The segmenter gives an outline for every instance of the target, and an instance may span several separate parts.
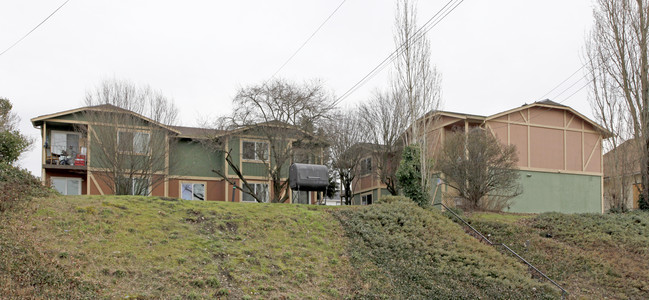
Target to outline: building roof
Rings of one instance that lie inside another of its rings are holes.
[[[159,122],[158,122],[147,117],[129,110],[122,108],[116,106],[111,104],[100,104],[102,105],[88,106],[82,107],[74,109],[63,111],[51,114],[39,116],[31,119],[32,124],[34,127],[42,125],[43,121],[54,118],[62,116],[89,110],[96,111],[114,111],[131,114],[146,121],[161,127],[169,130],[177,134],[181,133],[170,126]]]
[[[197,127],[175,126],[170,126],[179,132],[179,137],[190,138],[203,138],[211,136],[218,136],[223,134],[227,132],[226,130],[222,130],[206,128]]]

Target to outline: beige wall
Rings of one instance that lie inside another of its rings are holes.
[[[601,134],[595,131],[593,127],[578,116],[568,111],[561,109],[538,107],[531,107],[491,119],[486,120],[486,127],[504,144],[517,146],[519,161],[519,168],[524,169],[576,173],[602,174],[602,141]]]

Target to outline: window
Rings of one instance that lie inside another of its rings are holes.
[[[292,203],[297,204],[310,204],[310,192],[306,191],[293,191],[292,194]]]
[[[361,161],[361,175],[366,175],[371,173],[372,169],[372,162],[371,157],[367,157],[369,158],[363,159]]]
[[[118,190],[115,194],[122,194],[146,196],[150,194],[149,187],[149,183],[148,179],[144,178],[129,178],[119,177],[118,179],[119,185],[117,186]]]
[[[133,177],[131,187],[132,185],[131,195],[136,195],[145,196],[149,195],[149,183],[147,179],[143,178],[134,178]]]
[[[252,160],[261,160],[265,161],[268,160],[268,143],[264,142],[260,142],[242,141],[242,148],[243,159]]]
[[[361,196],[361,204],[364,205],[371,205],[372,203],[372,194],[369,194]]]
[[[305,151],[297,149],[294,149],[293,152],[293,163],[302,163],[307,164],[311,163],[311,161],[309,153]]]
[[[71,132],[51,131],[51,153],[59,155],[62,155],[64,150],[67,155],[78,154],[79,152],[79,133]]]
[[[71,178],[55,177],[51,177],[51,186],[60,193],[64,195],[81,195],[81,178]]]
[[[182,183],[181,186],[181,198],[185,200],[205,200],[205,184],[203,183]]]
[[[269,198],[268,189],[268,184],[250,184],[251,188],[252,186],[253,191],[257,196],[258,197],[264,201],[262,202],[268,202]],[[257,202],[255,198],[247,193],[246,193],[242,191],[242,201],[245,202]]]
[[[139,154],[145,154],[149,153],[150,134],[143,132],[134,132],[118,131],[118,150],[122,152],[129,152]]]

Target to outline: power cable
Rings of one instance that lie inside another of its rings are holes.
[[[42,21],[32,29],[26,34],[2,52],[0,53],[0,57],[1,56],[11,49],[23,40],[38,28],[44,23],[58,11],[70,1],[71,0],[67,0],[62,4],[49,15]]]
[[[421,27],[416,31],[410,39],[405,41],[362,78],[338,98],[333,104],[336,105],[343,101],[382,70],[398,56],[403,50],[405,45],[416,41],[423,37],[425,34],[433,28],[461,4],[465,0],[450,0]],[[433,22],[440,15],[439,19]]]
[[[347,0],[343,0],[329,16],[320,24],[317,28],[301,45],[282,65],[278,68],[266,82],[267,82],[272,79],[291,61],[304,47],[320,30],[332,17],[340,8],[346,1]]]

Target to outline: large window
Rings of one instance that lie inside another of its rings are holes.
[[[372,169],[372,161],[371,157],[367,157],[369,158],[363,159],[361,161],[361,175],[366,175],[371,173]]]
[[[65,154],[70,155],[79,154],[79,133],[72,132],[52,131],[51,134],[51,153],[59,155]]]
[[[181,186],[181,195],[182,199],[187,200],[205,200],[205,184],[203,183],[182,183]]]
[[[64,195],[81,195],[81,180],[82,179],[78,178],[51,177],[51,186],[60,193]]]
[[[297,204],[310,204],[310,195],[311,193],[307,191],[292,191],[292,203]]]
[[[255,183],[250,185],[252,188],[254,193],[256,194],[258,198],[262,199],[263,202],[269,202],[268,184]],[[242,201],[245,202],[256,202],[256,199],[252,196],[242,191]]]
[[[122,194],[146,196],[150,194],[150,190],[149,183],[148,179],[144,178],[131,178],[119,177],[117,179],[119,183],[117,187],[119,189],[115,194]]]
[[[268,143],[263,142],[242,141],[243,159],[252,160],[262,160],[264,161],[268,160]]]
[[[139,154],[148,154],[149,150],[150,134],[145,132],[138,132],[118,131],[118,147],[119,151],[123,152],[127,152]]]

